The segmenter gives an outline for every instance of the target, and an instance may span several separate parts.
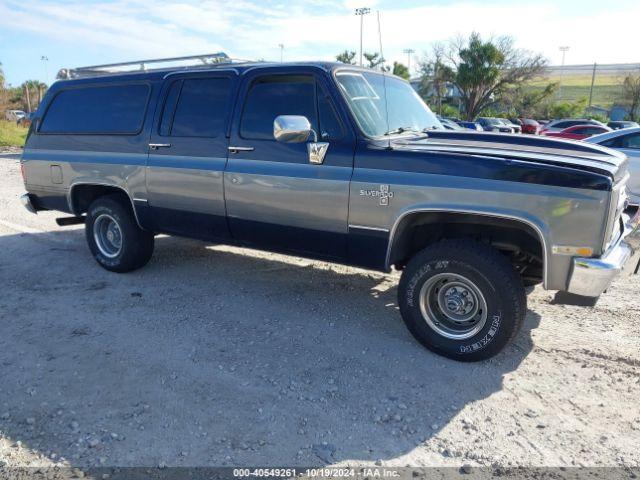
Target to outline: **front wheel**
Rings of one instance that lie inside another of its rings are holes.
[[[97,199],[88,208],[85,224],[86,239],[93,256],[102,267],[108,270],[121,273],[132,271],[145,265],[151,257],[154,249],[154,238],[153,233],[141,229],[137,224],[134,216],[129,205],[125,203],[121,196],[109,195]]]
[[[477,361],[489,358],[500,352],[519,330],[526,312],[526,294],[521,278],[505,256],[489,246],[468,240],[449,240],[433,245],[417,254],[408,264],[402,275],[398,290],[398,300],[403,320],[414,337],[427,348],[441,355],[460,361]]]

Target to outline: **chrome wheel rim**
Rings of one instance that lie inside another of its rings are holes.
[[[93,233],[95,242],[101,254],[109,258],[116,258],[122,249],[122,232],[118,224],[114,218],[107,214],[101,214],[94,220]]]
[[[448,339],[463,340],[474,336],[485,326],[487,319],[487,306],[485,298],[477,286],[470,280],[462,275],[451,273],[440,273],[428,279],[420,290],[420,309],[425,322],[438,334]]]

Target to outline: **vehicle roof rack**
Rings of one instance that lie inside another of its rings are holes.
[[[178,57],[141,60],[125,62],[81,67],[69,69],[61,69],[57,75],[57,79],[68,79],[83,78],[104,75],[140,71],[160,70],[172,67],[168,65],[163,67],[157,66],[160,64],[183,63],[177,68],[185,68],[197,66],[203,67],[207,66],[224,64],[244,61],[237,59],[233,59],[223,52],[216,53]],[[150,64],[155,68],[147,68]]]

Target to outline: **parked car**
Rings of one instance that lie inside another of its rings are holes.
[[[522,133],[535,135],[539,134],[541,129],[541,125],[536,120],[530,119],[521,119]]]
[[[455,130],[460,131],[465,129],[459,125],[455,122],[451,120],[438,116],[437,117],[438,119],[444,128],[448,130]]]
[[[496,118],[490,117],[480,117],[475,120],[483,129],[485,131],[489,132],[512,133],[514,132],[510,126],[506,125],[500,120]]]
[[[8,121],[19,123],[18,122],[27,115],[25,112],[21,110],[6,110],[5,113],[5,119]]]
[[[559,132],[567,128],[572,127],[578,125],[588,125],[605,126],[600,122],[595,120],[587,119],[564,119],[560,120],[554,120],[544,125],[540,132],[541,134],[545,134],[547,132]]]
[[[504,118],[498,118],[502,123],[506,125],[512,129],[512,133],[518,133],[518,134],[522,133],[522,129],[520,125],[520,124],[512,122],[511,120]]]
[[[558,132],[552,131],[543,132],[543,135],[551,137],[556,137],[577,140],[582,140],[591,136],[612,131],[608,127],[595,125],[577,125],[570,127]]]
[[[626,207],[626,158],[620,153],[585,143],[487,133],[446,131],[407,81],[364,68],[338,63],[234,63],[219,54],[217,61],[197,66],[96,73],[100,68],[64,70],[45,95],[25,145],[20,164],[27,192],[20,198],[29,211],[58,210],[68,214],[58,224],[84,223],[89,251],[101,267],[114,272],[128,272],[144,266],[152,256],[155,235],[162,233],[305,256],[387,272],[394,268],[403,271],[398,288],[398,309],[411,334],[428,349],[460,361],[477,361],[496,355],[516,334],[526,315],[526,287],[536,285],[597,298],[623,269],[631,274],[640,262],[640,213],[636,207]],[[153,59],[139,63],[154,66]]]
[[[462,127],[466,129],[477,131],[483,131],[483,130],[482,126],[478,123],[477,122],[465,121],[459,120],[461,121],[455,122]]]
[[[591,137],[585,140],[587,142],[604,146],[617,150],[625,154],[629,158],[629,163],[628,167],[630,175],[628,186],[630,193],[630,201],[636,204],[640,204],[640,127],[621,129]]]
[[[35,112],[29,112],[31,113],[26,113],[24,117],[20,118],[17,122],[17,124],[23,127],[27,128],[31,125]]]
[[[629,121],[612,121],[607,124],[607,126],[613,130],[616,130],[630,128],[640,127],[640,126],[637,122]]]

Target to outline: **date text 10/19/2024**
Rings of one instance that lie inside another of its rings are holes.
[[[237,478],[265,477],[274,478],[292,478],[296,477],[303,478],[398,478],[401,474],[397,469],[377,467],[341,468],[330,468],[237,468],[233,469],[233,476]]]

